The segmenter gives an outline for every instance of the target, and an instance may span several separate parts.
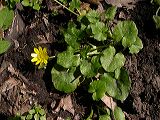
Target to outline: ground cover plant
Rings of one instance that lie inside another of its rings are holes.
[[[11,114],[13,116],[19,113],[19,115],[9,119],[46,119],[46,113],[47,115],[47,119],[61,119],[61,117],[65,119],[85,119],[90,120],[94,119],[105,120],[109,120],[113,119],[118,120],[130,119],[123,105],[127,99],[131,99],[132,91],[131,86],[134,85],[134,74],[132,74],[128,62],[129,56],[137,56],[143,47],[142,41],[138,31],[139,28],[133,20],[121,16],[122,12],[119,5],[129,4],[122,1],[118,3],[111,1],[88,1],[88,2],[77,0],[73,0],[69,1],[65,0],[42,1],[36,0],[31,1],[27,0],[11,0],[9,1],[3,1],[1,5],[0,18],[1,37],[0,52],[2,59],[2,63],[1,67],[2,71],[2,81],[1,90],[2,102],[4,106],[8,104],[6,100],[13,106],[9,109],[7,109]],[[76,100],[71,100],[76,96],[85,100],[89,100],[81,104],[87,103],[87,112],[80,114],[78,111]],[[158,9],[155,16],[152,15],[157,29],[159,24],[157,21],[158,13],[159,9]],[[40,21],[31,24],[34,16],[34,13]],[[37,102],[43,106],[45,109],[33,106]],[[53,25],[47,20],[55,20]],[[144,114],[138,118],[147,118]],[[25,10],[30,10],[26,17]],[[19,59],[14,58],[18,52]],[[56,94],[63,95],[60,97],[56,97]],[[156,65],[159,66],[158,62],[154,61]],[[158,1],[152,1],[152,3],[158,3]],[[142,112],[135,107],[140,114]],[[19,13],[23,14],[21,19]],[[28,27],[25,27],[24,20]],[[4,71],[7,75],[8,76],[4,76]],[[38,29],[37,33],[33,32]],[[61,18],[62,22],[58,22]],[[56,38],[56,42],[52,40]],[[15,104],[11,101],[15,100]],[[141,28],[139,33],[142,33]],[[135,104],[136,100],[132,102]],[[59,114],[64,112],[64,114]]]

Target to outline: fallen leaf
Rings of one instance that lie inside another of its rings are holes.
[[[2,86],[0,86],[0,94],[5,92],[6,91],[10,90],[11,89],[15,86],[19,84],[19,82],[17,82],[14,78],[10,78],[4,82]]]
[[[25,27],[25,25],[22,19],[17,10],[15,10],[15,16],[13,20],[12,25],[10,29],[7,33],[7,34],[6,38],[13,39],[17,39],[19,35],[21,35],[22,34]]]
[[[64,109],[62,110],[66,110],[74,115],[75,111],[73,107],[72,100],[71,101],[71,96],[70,95],[66,97],[61,99],[59,104],[57,108],[56,107],[55,112],[59,112],[61,107],[62,108]]]
[[[105,104],[107,107],[114,111],[114,110],[116,106],[116,104],[113,100],[113,98],[106,95],[101,98],[101,99]]]
[[[145,1],[143,0],[106,0],[104,1],[108,4],[112,4],[111,5],[119,7],[126,6],[132,6],[132,8],[134,4],[140,1]]]

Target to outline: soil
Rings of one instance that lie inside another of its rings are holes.
[[[39,46],[47,47],[50,56],[54,55],[55,53],[63,50],[66,46],[60,42],[60,37],[59,26],[65,26],[70,17],[75,18],[64,10],[59,9],[61,14],[57,16],[52,16],[49,10],[53,6],[47,1],[48,8],[44,8],[40,11],[36,12],[29,8],[25,8],[26,10],[20,11],[20,7],[17,7],[15,21],[9,31],[5,33],[7,38],[11,40],[12,46],[9,51],[4,54],[0,56],[0,88],[1,92],[0,97],[0,120],[5,120],[9,117],[15,115],[18,111],[22,114],[28,111],[35,102],[39,103],[47,112],[47,120],[56,120],[61,118],[65,119],[69,117],[74,120],[85,119],[90,114],[91,108],[96,108],[95,102],[92,99],[90,95],[89,97],[86,88],[78,88],[75,92],[70,94],[72,99],[73,107],[75,111],[74,115],[69,112],[62,109],[58,110],[58,112],[54,111],[58,106],[61,99],[69,95],[69,94],[65,94],[58,91],[53,88],[50,71],[51,71],[54,61],[54,60],[49,61],[48,65],[46,70],[42,70],[38,69],[30,62],[31,58],[30,54],[33,52],[33,48]],[[127,9],[127,7],[123,7],[119,9],[117,16],[123,13],[123,19],[129,19],[133,20],[136,24],[139,31],[139,36],[143,43],[144,47],[137,55],[133,55],[127,54],[127,61],[125,66],[129,72],[130,77],[132,81],[132,85],[130,93],[127,99],[122,103],[117,103],[122,109],[125,113],[127,120],[160,120],[160,31],[156,30],[155,26],[153,22],[152,17],[155,12],[154,6],[148,1],[141,1],[136,3],[133,9]],[[95,120],[98,114],[94,114]],[[17,29],[19,30],[15,29],[15,25]]]

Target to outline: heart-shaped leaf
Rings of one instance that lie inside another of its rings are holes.
[[[121,53],[119,53],[115,54],[116,51],[114,47],[110,46],[108,47],[110,48],[105,49],[103,52],[103,54],[100,59],[102,66],[107,72],[113,72],[118,68],[122,68],[120,67],[124,66],[125,60],[125,58],[123,54]]]
[[[96,75],[96,73],[94,71],[94,66],[86,60],[85,61],[84,59],[80,65],[80,70],[83,75],[89,78],[90,77],[92,77]]]
[[[99,41],[103,41],[107,39],[107,33],[108,29],[106,25],[102,22],[97,22],[95,23],[90,25],[91,29],[92,29],[92,33],[94,38]]]
[[[69,21],[67,30],[64,31],[64,36],[66,43],[72,47],[73,48],[78,49],[80,45],[79,40],[81,39],[80,34],[81,34],[81,30],[77,29],[75,24],[71,22],[70,23]]]
[[[143,47],[143,45],[141,40],[138,36],[136,39],[136,40],[129,48],[130,51],[128,51],[132,54],[137,54]]]
[[[96,11],[94,10],[90,10],[86,15],[86,16],[88,19],[90,23],[94,23],[98,22],[100,18],[100,14]]]
[[[128,96],[131,85],[131,82],[129,78],[128,74],[125,69],[121,68],[121,72],[118,78],[119,79],[116,79],[113,77],[108,73],[104,73],[104,74],[101,78],[100,80],[105,81],[106,85],[106,90],[109,95],[119,100],[124,101],[127,97]]]
[[[78,66],[80,63],[80,55],[74,55],[74,49],[73,48],[69,46],[66,51],[63,52],[58,54],[57,57],[57,63],[65,68],[70,68],[71,67]]]
[[[0,11],[0,28],[2,28],[4,30],[8,29],[8,28],[12,23],[14,15],[14,14],[13,10],[10,10],[6,7],[1,10]]]
[[[62,70],[58,69],[60,68],[60,66],[57,66],[53,67],[51,72],[52,76],[52,81],[54,85],[54,86],[57,90],[62,91],[66,93],[68,93],[72,92],[76,89],[79,82],[79,79],[75,79],[74,74],[74,73],[76,69],[77,68],[72,68],[68,70]]]
[[[115,27],[113,33],[113,39],[118,42],[121,41],[122,41],[123,48],[124,47],[130,47],[136,40],[138,32],[137,28],[134,22],[132,21],[122,21],[118,23]]]
[[[102,81],[99,80],[91,82],[90,87],[89,85],[89,90],[87,90],[91,93],[93,93],[92,97],[94,101],[95,100],[98,100],[102,98],[105,94],[106,90],[106,86],[105,81]]]

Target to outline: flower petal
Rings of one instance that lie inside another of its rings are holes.
[[[43,51],[46,55],[47,53],[47,49],[45,48],[43,48]]]
[[[35,53],[31,53],[32,58],[33,57],[37,57],[38,55]]]
[[[36,64],[37,66],[40,62],[41,64],[41,60],[37,60]]]
[[[38,46],[40,47],[38,47],[40,54],[42,54],[43,50],[42,51],[42,47]]]
[[[45,59],[44,62],[46,64],[49,62]]]
[[[36,62],[38,60],[37,57],[35,57],[30,61],[32,62]]]
[[[39,54],[39,50],[36,48],[34,48],[34,52],[37,54]]]

